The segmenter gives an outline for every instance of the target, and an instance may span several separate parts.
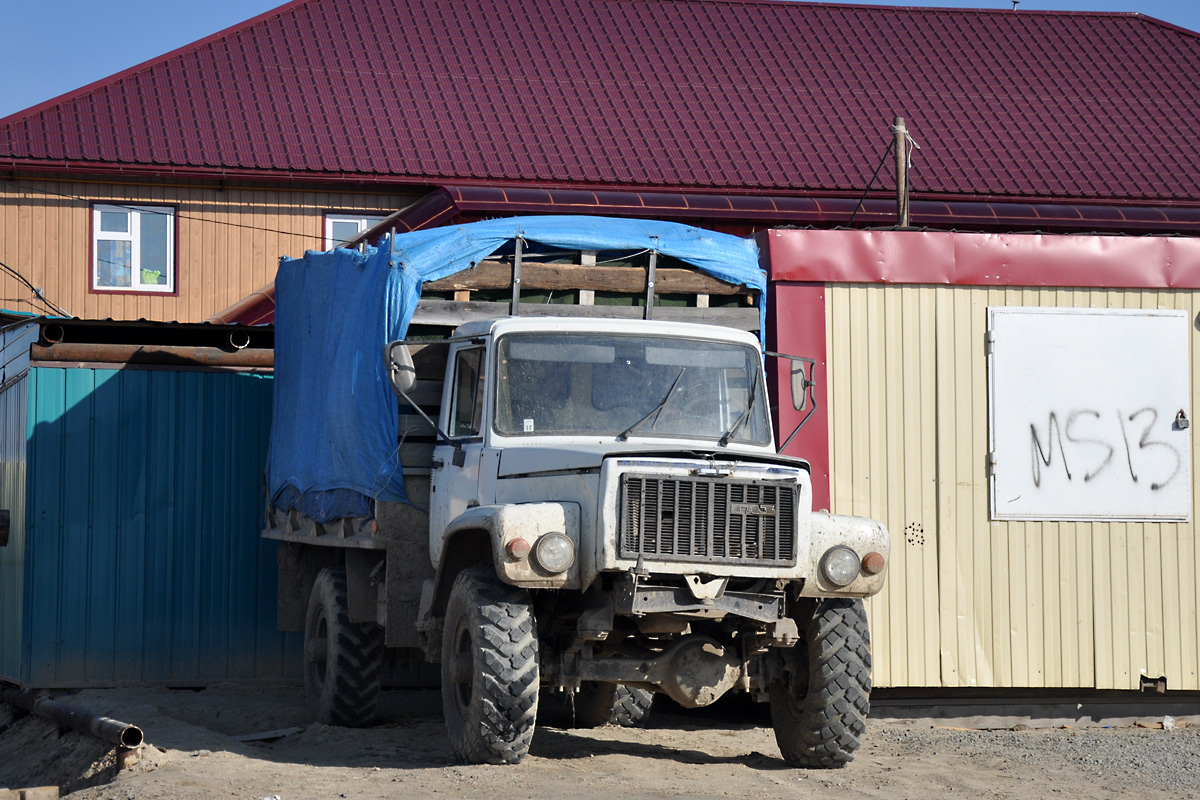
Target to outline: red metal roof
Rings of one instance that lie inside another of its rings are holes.
[[[903,115],[919,145],[911,175],[915,197],[936,200],[967,198],[1200,204],[1200,35],[1136,14],[920,9],[748,0],[460,0],[296,0],[267,14],[88,87],[0,120],[0,167],[139,171],[434,183],[603,187],[688,192],[860,195],[880,159],[893,115]]]

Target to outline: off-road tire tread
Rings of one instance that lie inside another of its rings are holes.
[[[575,723],[578,727],[589,728],[610,725],[633,728],[647,726],[655,694],[647,689],[616,684],[602,684],[590,683],[585,685],[577,695],[575,705]]]
[[[642,688],[619,685],[615,694],[610,722],[621,727],[645,727],[648,721],[654,698],[654,693]]]
[[[461,725],[457,725],[457,701],[450,692],[455,691],[449,676],[449,655],[453,654],[456,619],[447,612],[443,640],[443,702],[452,751],[457,759],[469,763],[516,764],[526,757],[534,733],[538,703],[539,675],[537,631],[531,602],[527,591],[500,582],[490,564],[466,569],[458,575],[451,592],[450,609],[454,608],[457,594],[462,596],[475,650],[472,699]]]
[[[871,674],[872,663],[867,617],[861,600],[835,598],[818,601],[811,619],[805,622],[804,639],[798,646],[807,648],[807,686],[794,686],[791,680],[803,677],[792,670],[770,688],[771,710],[777,742],[786,761],[794,767],[813,768],[841,767],[851,762],[860,746],[870,708]]]
[[[319,723],[344,727],[362,727],[370,725],[376,717],[382,680],[384,641],[382,628],[373,623],[350,623],[348,613],[348,593],[346,571],[341,567],[327,567],[317,577],[318,587],[324,581],[332,609],[326,608],[331,658],[326,661],[326,691],[317,699],[313,712]]]

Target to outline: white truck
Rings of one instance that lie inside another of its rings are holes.
[[[807,463],[775,453],[762,348],[753,333],[714,325],[635,319],[511,315],[468,322],[442,340],[388,342],[378,360],[409,419],[426,419],[434,440],[426,450],[428,482],[408,476],[408,504],[375,501],[367,515],[318,522],[296,509],[270,508],[267,537],[280,540],[280,622],[305,631],[305,682],[315,717],[326,723],[363,726],[373,719],[385,655],[417,654],[440,666],[444,712],[453,754],[467,763],[517,763],[528,753],[541,697],[565,691],[580,725],[643,723],[657,692],[686,707],[706,706],[731,690],[769,701],[780,753],[794,767],[833,767],[848,763],[859,746],[869,708],[871,655],[863,598],[881,590],[889,557],[889,534],[877,521],[813,511]],[[794,406],[811,404],[811,376],[802,360],[776,362],[790,372]],[[444,370],[436,419],[424,415],[425,394]]]

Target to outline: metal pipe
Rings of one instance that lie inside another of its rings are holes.
[[[136,726],[101,716],[46,698],[39,698],[31,692],[3,686],[0,690],[0,700],[64,726],[125,748],[136,748],[142,746],[144,739],[143,731]]]
[[[136,345],[81,343],[58,343],[49,345],[35,344],[30,347],[30,358],[35,361],[82,362],[191,366],[273,368],[273,349],[247,348],[233,352],[214,347],[161,345]]]
[[[236,350],[242,350],[249,346],[250,342],[249,332],[234,332],[229,335],[229,344]]]
[[[61,325],[44,325],[41,330],[42,339],[46,342],[51,344],[61,342],[65,334],[64,330]]]

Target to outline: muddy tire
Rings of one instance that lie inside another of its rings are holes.
[[[579,727],[597,727],[609,724],[624,727],[643,727],[647,724],[654,697],[653,692],[641,688],[609,683],[584,681],[575,699],[575,724]]]
[[[817,601],[811,619],[803,623],[802,640],[788,655],[788,667],[770,689],[770,706],[777,743],[786,762],[793,767],[810,768],[841,767],[853,760],[866,727],[871,686],[871,659],[868,625],[862,601],[838,598]]]
[[[311,594],[306,616],[304,677],[308,704],[315,719],[324,724],[351,727],[371,725],[376,715],[383,667],[383,630],[373,623],[353,623],[349,622],[346,573],[343,567],[327,567],[318,574]]]
[[[443,707],[451,748],[456,758],[466,763],[518,764],[526,756],[535,730],[539,684],[538,646],[534,614],[527,591],[501,583],[490,565],[466,569],[457,576],[448,602],[442,644],[441,662]]]

